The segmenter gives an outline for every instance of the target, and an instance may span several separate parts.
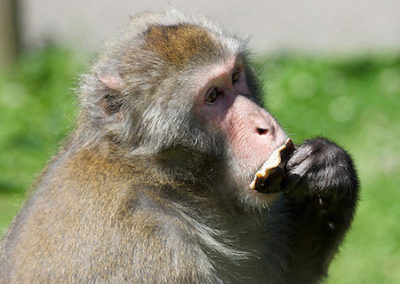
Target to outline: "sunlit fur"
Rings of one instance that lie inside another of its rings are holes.
[[[204,66],[240,56],[244,62],[247,84],[255,102],[261,104],[258,83],[248,61],[245,43],[204,18],[185,16],[175,11],[163,13],[147,13],[134,18],[121,37],[108,45],[88,73],[83,75],[78,93],[80,101],[80,113],[77,126],[35,183],[31,195],[0,244],[0,283],[290,283],[317,283],[327,274],[328,266],[351,223],[357,199],[358,183],[351,159],[339,146],[323,138],[313,139],[299,146],[287,164],[288,187],[274,197],[252,191],[247,187],[255,168],[244,169],[231,149],[226,133],[198,118],[193,111],[198,74]],[[197,42],[193,52],[189,51],[193,38]]]

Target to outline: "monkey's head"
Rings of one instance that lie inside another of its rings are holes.
[[[280,147],[288,138],[277,122],[261,105],[259,86],[248,62],[245,43],[236,37],[226,33],[206,20],[188,18],[174,11],[163,14],[153,14],[134,18],[130,26],[122,38],[111,45],[93,68],[92,74],[84,77],[81,93],[82,111],[80,128],[95,129],[83,138],[86,143],[95,144],[105,140],[125,149],[132,155],[143,155],[162,156],[166,153],[176,153],[169,159],[188,159],[186,165],[193,163],[190,157],[214,157],[220,170],[228,174],[237,186],[234,195],[238,198],[259,204],[269,200],[271,196],[249,189],[249,185],[256,171],[276,148]],[[209,163],[209,175],[215,174],[215,163]]]

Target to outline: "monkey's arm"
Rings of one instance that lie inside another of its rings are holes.
[[[307,283],[316,281],[326,274],[328,266],[352,220],[358,196],[358,179],[351,158],[342,148],[324,138],[317,138],[307,141],[298,147],[291,159],[287,162],[288,179],[284,190],[288,205],[290,223],[293,224],[292,236],[289,240],[291,247],[289,251],[292,260],[289,264],[291,277],[288,282]]]

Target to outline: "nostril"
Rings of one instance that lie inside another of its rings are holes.
[[[268,129],[262,128],[257,128],[257,133],[260,135],[264,135],[268,133]]]

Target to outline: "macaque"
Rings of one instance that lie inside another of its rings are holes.
[[[352,221],[358,197],[358,182],[351,158],[341,147],[324,138],[314,138],[294,147],[275,118],[263,108],[260,85],[250,64],[245,42],[206,19],[189,17],[173,10],[162,13],[147,13],[134,17],[122,37],[109,45],[82,80],[78,94],[80,101],[80,114],[75,129],[35,183],[33,192],[1,242],[0,253],[0,283],[316,283],[327,275],[328,267]],[[274,152],[278,160],[271,173],[250,186],[257,172]]]

